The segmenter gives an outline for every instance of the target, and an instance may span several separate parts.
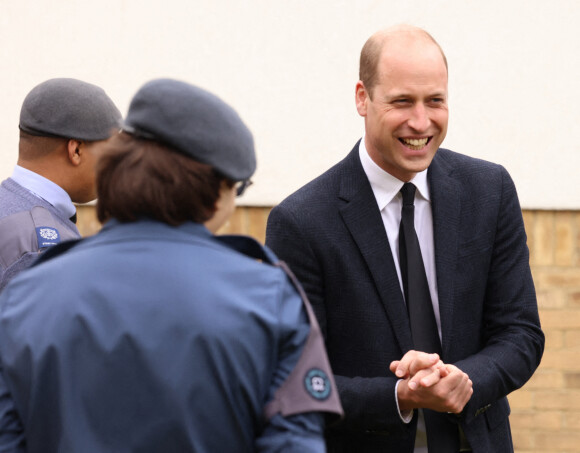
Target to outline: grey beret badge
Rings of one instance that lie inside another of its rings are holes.
[[[308,393],[312,397],[317,400],[322,401],[326,400],[330,395],[331,391],[331,387],[329,378],[327,374],[322,370],[317,368],[313,368],[306,373],[304,380],[305,387]]]

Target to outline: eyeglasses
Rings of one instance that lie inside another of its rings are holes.
[[[249,179],[238,182],[235,186],[236,188],[236,196],[239,197],[243,195],[247,188],[253,184],[253,182]]]

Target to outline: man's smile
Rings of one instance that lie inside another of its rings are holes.
[[[416,151],[420,150],[430,141],[431,137],[423,137],[425,138],[413,139],[403,138],[399,138],[399,141],[409,148]]]

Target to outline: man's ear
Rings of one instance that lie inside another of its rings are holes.
[[[80,165],[81,161],[81,157],[82,151],[81,149],[83,142],[73,139],[69,139],[67,143],[67,147],[68,157],[69,161],[75,166]]]
[[[359,80],[356,85],[355,90],[355,97],[356,107],[359,115],[365,117],[367,113],[367,100],[369,100],[369,94],[366,89],[362,81]]]

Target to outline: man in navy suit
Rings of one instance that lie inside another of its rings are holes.
[[[448,129],[448,64],[441,48],[426,31],[410,26],[399,26],[373,34],[363,48],[355,98],[358,113],[364,118],[365,134],[345,159],[283,201],[269,214],[266,243],[291,267],[306,289],[325,335],[327,349],[345,412],[344,422],[326,429],[328,452],[420,452],[441,453],[463,451],[498,453],[513,451],[508,415],[510,411],[506,395],[525,384],[539,364],[544,346],[520,205],[512,179],[503,167],[440,148]],[[410,181],[414,187],[414,223],[428,286],[429,308],[440,342],[437,355],[415,348],[399,263],[399,230],[402,202],[401,187]]]

